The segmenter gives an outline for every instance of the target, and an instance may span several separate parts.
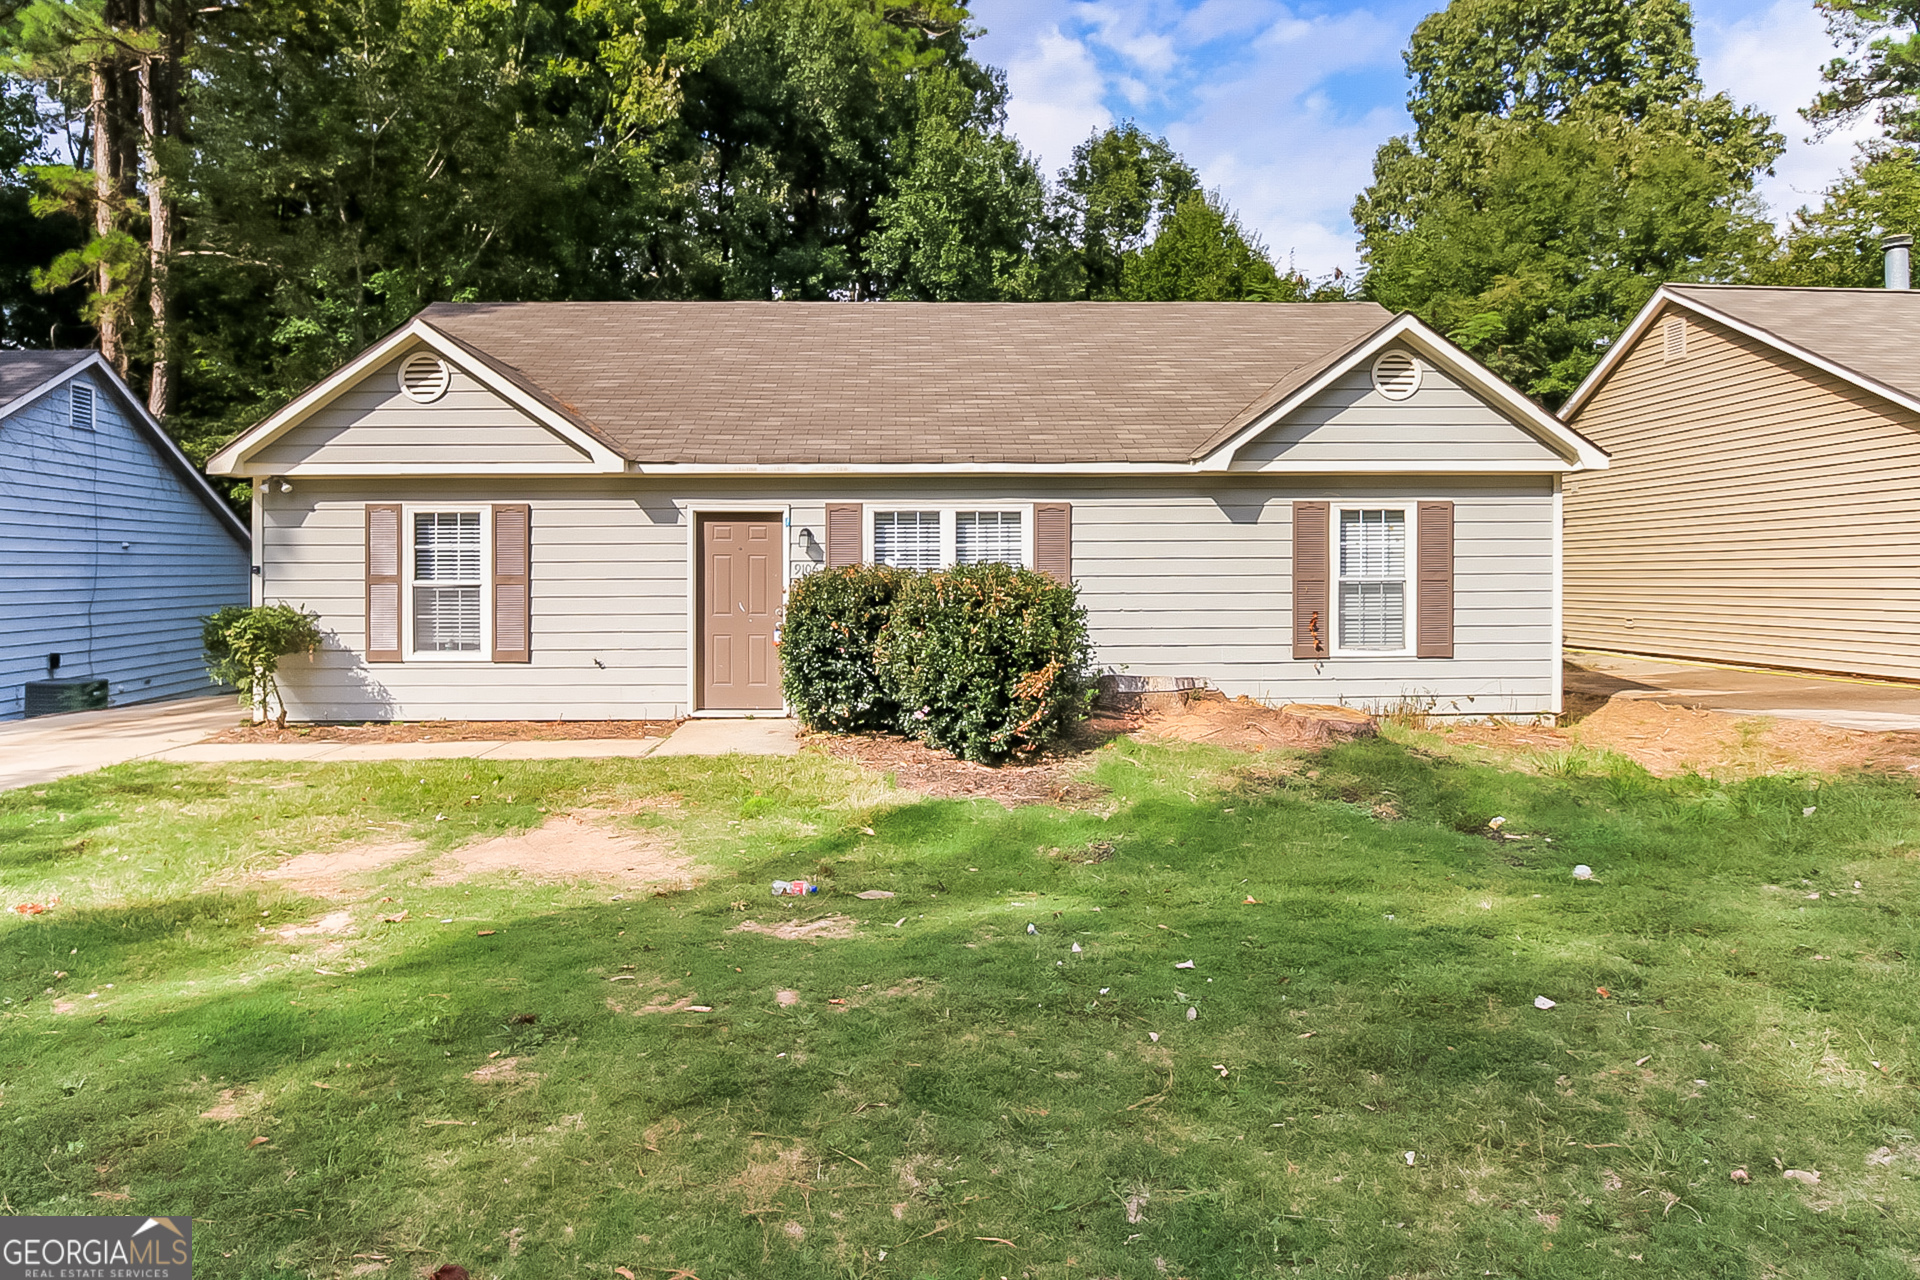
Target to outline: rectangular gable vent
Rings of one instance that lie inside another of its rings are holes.
[[[1666,320],[1663,327],[1663,362],[1670,363],[1684,358],[1686,354],[1687,340],[1687,327],[1685,319],[1680,317],[1674,317]]]
[[[95,389],[89,384],[77,380],[69,384],[70,398],[70,424],[73,428],[91,430],[95,428]]]

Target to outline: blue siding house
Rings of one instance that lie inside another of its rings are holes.
[[[250,601],[250,533],[96,351],[0,351],[0,721],[26,714],[26,684],[53,679],[105,680],[112,706],[210,691],[201,649],[200,619],[220,607]]]

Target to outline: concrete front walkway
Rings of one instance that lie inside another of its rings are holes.
[[[0,723],[0,790],[39,784],[71,774],[154,755],[190,743],[243,722],[244,714],[231,694],[132,705],[103,711],[78,712]]]
[[[229,695],[47,717],[0,724],[0,790],[32,785],[106,766],[145,758],[184,763],[402,761],[433,759],[537,760],[639,758],[648,756],[791,755],[799,751],[796,721],[780,718],[687,720],[669,738],[472,741],[420,743],[208,743],[202,739],[243,721],[244,714]]]
[[[1565,685],[1569,691],[1607,697],[1647,700],[1725,712],[1813,721],[1847,729],[1884,731],[1920,729],[1920,687],[1859,678],[1807,675],[1620,654],[1569,651]]]

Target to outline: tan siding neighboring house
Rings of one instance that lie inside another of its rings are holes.
[[[1796,336],[1816,332],[1833,357],[1832,319],[1856,291],[1687,289],[1656,300],[1574,406],[1569,422],[1612,455],[1612,469],[1570,477],[1565,486],[1565,634],[1571,646],[1814,670],[1920,678],[1920,414],[1842,372],[1794,353],[1791,340],[1765,323]],[[1684,353],[1669,357],[1668,325],[1685,323]]]

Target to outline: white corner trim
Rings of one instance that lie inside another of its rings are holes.
[[[1516,423],[1569,462],[1566,471],[1603,470],[1609,465],[1606,453],[1506,383],[1410,314],[1401,314],[1377,331],[1371,338],[1253,420],[1237,434],[1198,461],[1199,470],[1214,472],[1230,471],[1241,448],[1356,368],[1367,366],[1388,345],[1401,341],[1505,412]],[[1496,469],[1484,464],[1447,468],[1457,473]],[[1546,473],[1558,468],[1527,464],[1521,469]],[[1364,470],[1348,465],[1344,471]]]
[[[1562,417],[1573,417],[1645,332],[1662,306],[1679,307],[1740,333],[1916,413],[1920,413],[1920,397],[1891,386],[1790,341],[1762,327],[1740,319],[1699,300],[1675,293],[1663,285],[1563,406]]]
[[[268,474],[246,465],[252,454],[282,436],[356,385],[395,353],[409,346],[423,346],[583,452],[590,461],[568,470],[618,474],[627,470],[628,461],[489,368],[417,316],[216,452],[209,460],[208,472],[220,475]],[[326,474],[407,474],[395,469],[361,471],[332,468]],[[416,474],[460,474],[457,470],[430,467]],[[517,474],[539,474],[522,470]]]

